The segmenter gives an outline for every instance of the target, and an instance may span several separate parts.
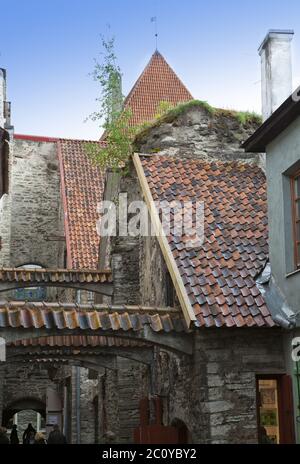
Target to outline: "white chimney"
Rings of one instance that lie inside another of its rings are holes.
[[[265,120],[291,95],[293,90],[292,81],[291,41],[295,32],[291,30],[270,30],[259,48],[259,53],[261,57],[262,91],[262,108],[263,120]]]

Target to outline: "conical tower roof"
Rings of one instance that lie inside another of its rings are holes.
[[[160,102],[165,101],[169,102],[175,105],[179,103],[188,101],[193,99],[193,97],[179,78],[160,53],[156,50],[146,67],[138,79],[124,102],[126,108],[131,108],[133,114],[131,122],[133,125],[138,124],[152,120],[157,112]]]

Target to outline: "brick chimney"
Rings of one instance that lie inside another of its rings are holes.
[[[262,110],[263,120],[265,120],[291,95],[293,90],[292,81],[291,41],[295,32],[291,30],[270,30],[263,41],[258,50],[261,57],[262,96]]]

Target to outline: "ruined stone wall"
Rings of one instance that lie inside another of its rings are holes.
[[[246,162],[255,162],[264,165],[263,158],[257,154],[245,153],[241,146],[241,142],[245,141],[259,126],[258,122],[251,121],[243,124],[236,116],[229,111],[219,111],[215,113],[211,113],[201,106],[188,108],[177,117],[170,121],[163,122],[152,127],[146,130],[138,138],[136,144],[136,151],[143,153],[157,153],[179,157],[192,158],[199,158],[207,160],[221,160],[226,161],[235,159]]]
[[[191,443],[257,443],[256,379],[256,375],[285,373],[285,367],[282,348],[282,335],[280,329],[203,329],[197,330],[195,340],[195,352],[193,357],[181,356],[160,351],[156,354],[155,373],[156,380],[155,393],[164,397],[165,414],[164,419],[166,425],[171,423],[176,419],[183,421],[189,429]]]

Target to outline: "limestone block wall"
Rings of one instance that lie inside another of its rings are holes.
[[[139,425],[139,402],[141,398],[149,395],[149,373],[148,368],[143,365],[124,358],[118,358],[118,369],[114,370],[106,369],[99,373],[97,379],[91,380],[88,379],[88,369],[80,368],[80,377],[81,381],[80,392],[80,429],[81,443],[95,443],[95,441],[103,443],[133,443],[133,430]],[[76,444],[77,434],[76,436],[75,389],[73,389],[72,400],[73,405],[72,410],[72,442]],[[73,375],[75,384],[75,369]]]
[[[8,167],[9,171],[8,173],[9,177],[9,186],[8,184],[9,194],[4,194],[0,200],[0,235],[1,239],[0,254],[0,267],[10,266],[10,252],[11,230],[11,185],[12,177],[13,155],[13,144],[11,141],[9,144],[9,163]]]
[[[11,198],[11,226],[10,265],[15,267],[28,263],[36,263],[49,268],[63,267],[64,242],[59,239],[63,236],[63,216],[61,206],[59,168],[55,143],[15,139],[13,143],[13,155],[10,192]]]
[[[139,285],[140,273],[142,270],[140,267],[140,236],[135,237],[128,235],[122,234],[118,226],[116,236],[111,238],[111,254],[110,258],[114,284],[114,289],[113,302],[116,304],[139,304],[141,299]],[[127,201],[129,205],[133,201],[141,199],[141,194],[135,173],[132,170],[132,175],[124,176],[120,179],[119,192],[127,194]],[[118,206],[118,199],[116,199],[118,220],[125,211]],[[128,221],[132,218],[128,215]]]
[[[119,429],[118,437],[121,443],[133,443],[133,431],[139,424],[139,403],[140,399],[149,394],[149,381],[147,368],[139,363],[128,360],[124,358],[118,358],[118,407]]]
[[[98,379],[89,379],[89,369],[80,368],[80,409],[81,411],[80,416],[81,438],[81,443],[88,444],[95,443],[95,432],[96,414],[96,410],[94,404],[94,399],[97,394]]]
[[[263,374],[276,374],[285,372],[285,366],[282,348],[282,335],[280,329],[201,329],[196,332],[195,339],[195,354],[191,357],[181,356],[161,351],[157,352],[155,365],[156,393],[163,397],[165,410],[164,419],[165,425],[170,424],[176,419],[183,421],[189,429],[191,442],[196,443],[257,443],[256,376]]]
[[[3,377],[3,407],[5,407],[13,401],[24,398],[34,398],[42,401],[46,401],[46,388],[52,386],[55,388],[55,384],[49,379],[48,371],[42,366],[31,364],[26,364],[22,365],[20,364],[6,363],[4,368]]]
[[[146,306],[152,306],[165,307],[167,304],[167,286],[166,277],[168,271],[157,239],[154,237],[148,236],[150,237],[142,237],[140,241],[140,264],[142,271],[140,274],[140,281],[141,303]]]

